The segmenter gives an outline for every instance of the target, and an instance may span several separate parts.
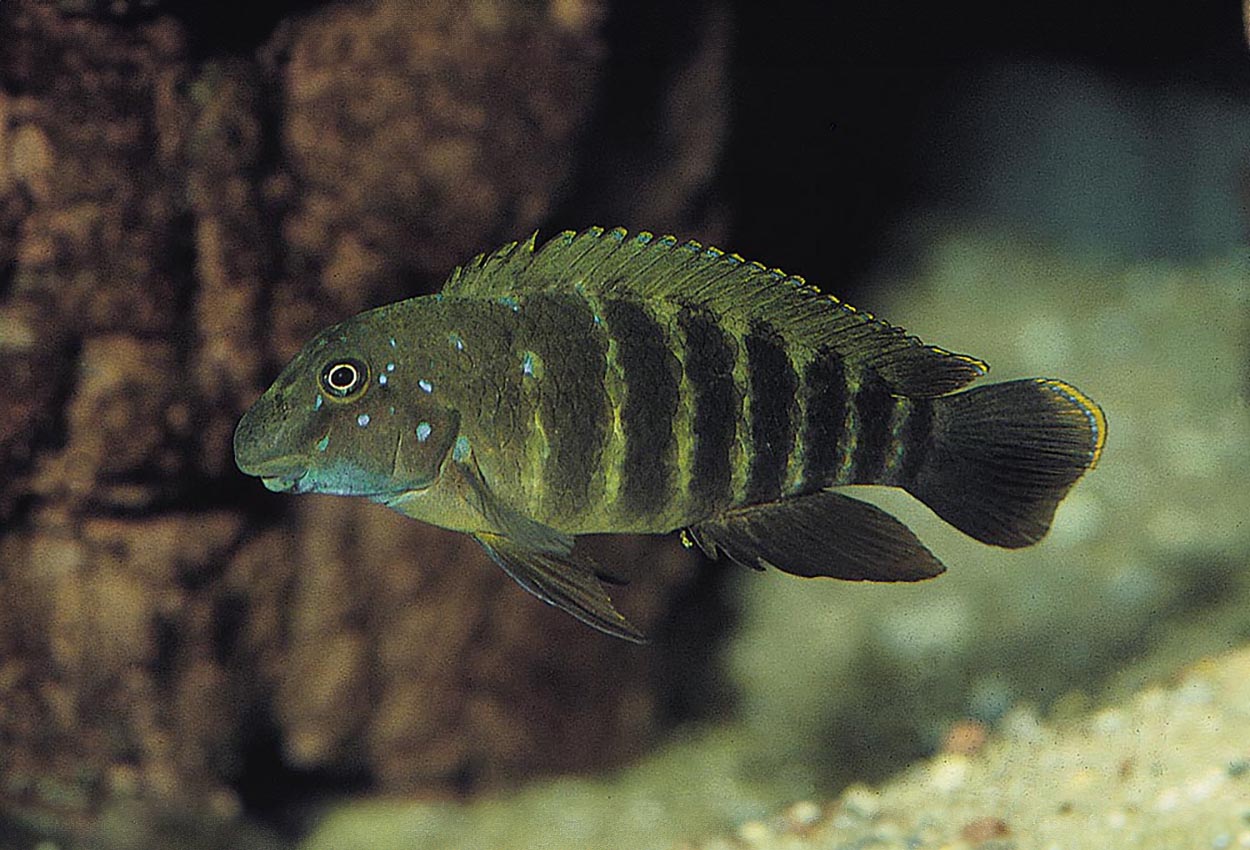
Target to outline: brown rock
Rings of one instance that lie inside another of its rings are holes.
[[[631,754],[657,729],[657,694],[634,683],[659,680],[656,655],[600,635],[524,593],[463,536],[427,527],[375,506],[327,497],[306,497],[303,506],[301,568],[292,588],[291,653],[278,681],[277,708],[292,760],[305,767],[329,768],[337,764],[367,764],[391,790],[410,790],[438,783],[496,783],[539,772],[580,769],[618,761]],[[659,573],[637,577],[646,600],[690,573],[672,557],[658,559]],[[625,541],[614,563],[655,563],[656,541]],[[662,605],[631,607],[631,594],[618,594],[627,610],[645,630],[663,613]],[[589,676],[586,671],[612,669],[612,677]]]
[[[109,845],[95,830],[100,810],[118,804],[221,823],[239,815],[237,789],[282,784],[282,771],[360,778],[385,791],[465,790],[551,772],[602,768],[647,747],[663,723],[669,660],[662,643],[643,649],[604,637],[523,592],[466,540],[357,501],[271,495],[233,469],[230,438],[238,415],[310,333],[361,308],[430,287],[477,251],[526,234],[565,196],[602,68],[600,3],[564,0],[534,10],[503,1],[330,4],[286,21],[259,58],[195,59],[179,22],[147,11],[161,4],[4,0],[0,8],[0,595],[0,833],[19,820],[38,837],[69,831],[93,846]],[[639,626],[654,630],[691,574],[688,557],[672,541],[592,540],[602,563],[649,565],[614,597]],[[672,137],[689,148],[664,215],[684,215],[681,198],[707,181],[718,140],[685,131]],[[683,84],[671,112],[682,113],[699,86]],[[279,776],[253,777],[258,760]]]
[[[33,202],[16,235],[14,285],[19,293],[46,294],[58,308],[58,319],[77,330],[154,332],[173,328],[181,268],[176,260],[176,186],[169,179],[181,141],[181,116],[167,91],[178,83],[181,35],[169,21],[127,28],[83,18],[63,18],[48,3],[7,3],[2,24],[9,30],[0,46],[0,77],[8,90],[22,93],[8,103],[10,178],[27,191]]]
[[[123,334],[88,338],[81,345],[74,391],[63,412],[67,444],[62,451],[42,457],[39,475],[33,486],[36,492],[49,499],[64,499],[71,503],[132,510],[146,507],[175,491],[186,460],[177,443],[191,425],[184,412],[184,390],[177,374],[174,348],[167,343],[137,339]]]
[[[0,304],[0,466],[5,472],[0,478],[0,521],[12,514],[15,506],[11,500],[20,497],[29,484],[19,471],[25,471],[39,441],[50,442],[48,433],[67,371],[63,339],[55,330],[47,328],[35,302],[16,300]]]
[[[314,331],[321,319],[285,305],[304,298],[311,283],[333,308],[330,315],[343,316],[401,295],[417,294],[413,278],[427,289],[476,253],[533,230],[550,209],[575,166],[579,130],[586,124],[600,64],[594,4],[557,4],[544,15],[503,0],[477,2],[381,0],[375,3],[330,6],[295,23],[281,44],[285,169],[298,187],[283,232],[295,275],[275,302],[279,353],[285,359]]]

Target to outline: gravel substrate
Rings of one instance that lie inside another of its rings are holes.
[[[732,837],[674,845],[681,850],[735,848],[803,850],[873,850],[937,848],[1072,850],[1079,848],[1250,848],[1250,649],[1195,665],[1174,687],[1146,689],[1121,705],[1103,709],[1079,721],[1060,726],[1044,723],[1025,710],[1011,713],[983,747],[972,752],[943,752],[882,787],[852,786],[830,804],[796,803],[772,819],[744,822]]]

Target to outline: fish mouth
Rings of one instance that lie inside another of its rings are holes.
[[[314,469],[307,459],[294,455],[287,455],[241,466],[242,471],[259,479],[265,488],[271,492],[289,494],[317,493],[327,495],[360,497],[385,504],[411,491],[428,489],[434,482],[393,482],[382,480],[377,476],[368,476],[358,471],[354,475],[350,469]]]
[[[416,490],[428,489],[428,485],[416,488],[404,487],[381,489],[361,489],[351,486],[336,486],[312,479],[316,476],[311,476],[307,468],[282,473],[261,476],[261,482],[270,492],[293,494],[318,493],[325,495],[357,497],[385,504]]]
[[[296,471],[279,475],[261,476],[262,483],[269,491],[281,493],[302,493],[301,486],[308,473],[307,468]]]
[[[236,462],[242,472],[259,478],[267,489],[274,492],[304,492],[309,469],[308,464],[293,456],[288,455],[255,462],[244,462],[238,459]]]

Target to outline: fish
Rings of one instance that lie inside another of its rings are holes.
[[[757,569],[771,567],[798,576],[889,582],[931,579],[946,568],[901,520],[846,491],[851,485],[886,485],[904,490],[962,533],[999,548],[1025,547],[1044,537],[1060,500],[1102,454],[1108,426],[1102,408],[1070,383],[1046,377],[966,387],[989,370],[984,361],[936,347],[793,276],[695,241],[594,227],[505,245],[453,270],[440,292],[383,305],[331,326],[308,342],[239,421],[232,441],[237,467],[274,492],[360,496],[422,522],[471,535],[497,565],[529,592],[607,634],[640,643],[646,638],[614,605],[605,586],[619,580],[573,548],[582,534],[680,534],[684,545]]]

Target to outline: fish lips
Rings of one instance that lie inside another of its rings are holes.
[[[414,486],[410,484],[382,489],[361,489],[321,480],[306,467],[294,468],[288,467],[280,471],[265,471],[255,474],[260,477],[263,485],[272,492],[293,494],[316,493],[331,495],[358,497],[381,502],[387,502],[405,493],[427,489],[433,482]]]
[[[250,457],[236,450],[236,466],[245,474],[260,478],[265,487],[275,492],[299,492],[299,487],[309,473],[309,465],[305,459],[297,455],[286,454],[259,459],[254,456]]]
[[[261,476],[262,483],[269,491],[283,493],[295,493],[306,492],[301,486],[307,476],[307,468],[297,472],[274,476]]]
[[[284,454],[259,460],[251,457],[235,457],[241,472],[261,479],[262,484],[271,492],[293,494],[318,493],[329,495],[352,496],[385,502],[405,493],[429,488],[434,480],[392,482],[381,476],[344,475],[342,470],[313,469],[318,463],[303,454]]]

